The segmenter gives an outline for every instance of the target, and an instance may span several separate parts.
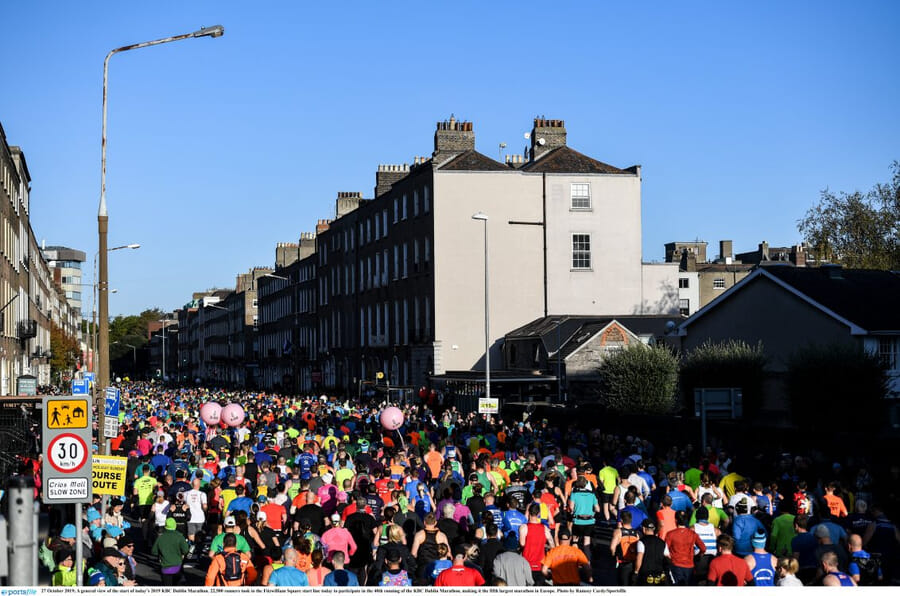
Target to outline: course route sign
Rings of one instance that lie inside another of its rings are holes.
[[[74,396],[47,396],[43,398],[42,419],[43,474],[43,501],[49,504],[85,503],[91,502],[92,466],[92,406],[88,397]]]

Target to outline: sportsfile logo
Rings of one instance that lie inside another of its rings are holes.
[[[0,596],[31,596],[37,594],[37,589],[0,589]]]

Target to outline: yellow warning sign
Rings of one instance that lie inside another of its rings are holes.
[[[127,458],[115,456],[93,456],[92,462],[92,490],[94,494],[121,496],[125,495],[127,469]]]
[[[89,403],[87,399],[72,399],[68,400],[53,400],[49,402],[47,413],[47,427],[50,429],[80,429],[87,428],[87,422],[89,414]]]

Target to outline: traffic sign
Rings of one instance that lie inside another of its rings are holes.
[[[91,372],[84,372],[82,375],[83,379],[88,381],[89,383],[93,383],[95,379],[95,373]]]
[[[43,400],[42,425],[43,464],[43,500],[47,504],[88,503],[91,499],[92,465],[91,461],[92,445],[92,410],[89,397],[71,396],[46,396]]]
[[[116,496],[125,496],[128,457],[115,456],[93,456],[92,461],[93,466],[92,483],[92,493]]]
[[[105,395],[105,416],[118,418],[120,405],[120,389],[113,387],[107,387]]]
[[[90,391],[90,381],[82,379],[72,379],[72,395],[88,395]]]
[[[50,442],[47,449],[48,453],[48,460],[51,466],[56,470],[63,473],[69,473],[76,472],[84,466],[88,458],[88,448],[84,441],[78,436],[71,433],[66,433],[55,436]]]
[[[83,429],[88,427],[87,423],[89,416],[90,406],[87,398],[81,399],[57,400],[51,401],[50,408],[47,412],[47,425],[49,429]]]
[[[104,418],[104,438],[114,438],[118,436],[119,428],[119,422],[118,417],[108,416]]]

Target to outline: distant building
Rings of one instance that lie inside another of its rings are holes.
[[[88,291],[92,290],[90,284],[84,284],[82,271],[86,258],[85,252],[61,246],[48,246],[40,249],[51,270],[54,282],[60,286],[65,293],[66,299],[72,307],[84,313],[84,302],[82,297],[85,287]]]

